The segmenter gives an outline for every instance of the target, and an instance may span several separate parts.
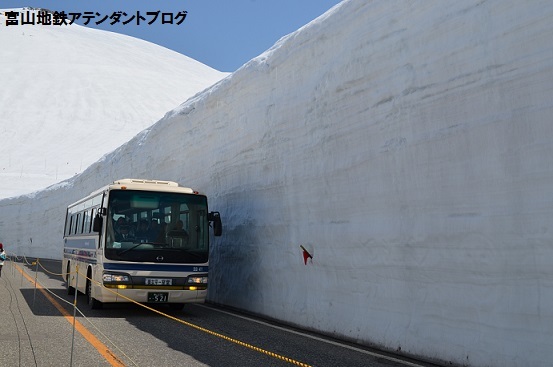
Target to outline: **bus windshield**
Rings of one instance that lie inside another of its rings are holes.
[[[206,197],[202,195],[131,190],[111,190],[109,196],[106,229],[105,253],[106,259],[137,262],[178,263],[206,263],[208,259],[208,227],[207,202]]]

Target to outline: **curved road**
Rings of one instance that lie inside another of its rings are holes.
[[[0,360],[0,366],[84,366],[135,366],[144,367],[177,366],[182,367],[225,366],[256,367],[260,366],[375,367],[436,366],[431,364],[410,360],[273,323],[211,305],[188,305],[181,311],[174,311],[162,306],[150,309],[135,305],[108,305],[102,310],[89,310],[84,295],[77,297],[77,310],[73,307],[74,297],[66,294],[65,285],[59,274],[61,266],[59,261],[42,259],[33,265],[31,259],[19,259],[20,262],[6,262],[0,280],[0,337],[4,354]],[[37,280],[36,290],[34,284],[35,276]]]

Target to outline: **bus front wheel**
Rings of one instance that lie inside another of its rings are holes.
[[[101,309],[103,305],[102,302],[99,301],[94,298],[92,294],[92,284],[91,280],[87,280],[87,284],[86,293],[89,307],[92,309]]]

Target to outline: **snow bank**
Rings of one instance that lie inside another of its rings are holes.
[[[0,10],[0,76],[2,83],[0,90],[0,135],[3,153],[0,162],[0,199],[39,190],[80,173],[106,153],[113,150],[162,117],[164,113],[227,75],[178,53],[148,42],[120,34],[92,29],[73,24],[69,26],[15,25],[6,26],[5,10]],[[15,9],[18,13],[31,14],[37,10]]]

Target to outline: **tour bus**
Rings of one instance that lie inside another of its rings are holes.
[[[213,234],[219,237],[223,231],[219,212],[208,212],[207,197],[192,189],[179,186],[177,182],[139,179],[120,179],[92,193],[86,197],[68,206],[66,213],[62,269],[66,283],[68,294],[74,294],[75,290],[86,294],[89,306],[94,309],[101,308],[104,303],[130,302],[167,304],[174,309],[180,309],[187,303],[200,303],[205,301],[208,283],[209,227],[213,227]]]

